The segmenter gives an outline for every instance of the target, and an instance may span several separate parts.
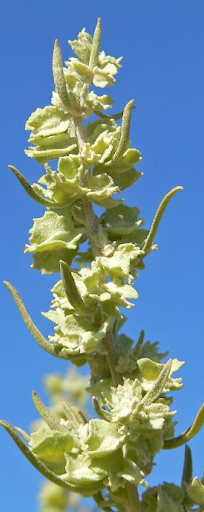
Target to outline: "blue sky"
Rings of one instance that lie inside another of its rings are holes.
[[[203,372],[204,290],[203,265],[204,233],[203,229],[204,207],[203,194],[204,180],[203,176],[204,144],[203,138],[204,98],[204,4],[202,0],[118,0],[54,1],[36,0],[34,4],[22,1],[7,0],[1,9],[0,52],[2,74],[0,83],[1,111],[1,184],[0,188],[2,213],[1,232],[1,278],[11,281],[20,293],[36,323],[46,336],[50,333],[50,324],[40,316],[40,311],[48,309],[51,299],[50,290],[57,277],[42,276],[37,271],[30,269],[31,257],[22,253],[33,218],[42,215],[43,209],[27,197],[7,168],[7,164],[13,164],[32,182],[37,181],[43,169],[24,155],[28,134],[24,130],[24,125],[32,110],[49,104],[53,87],[51,61],[54,38],[58,38],[61,45],[64,61],[72,54],[66,40],[74,39],[84,26],[92,34],[99,15],[103,20],[102,50],[116,57],[123,56],[122,68],[119,73],[115,87],[108,91],[115,100],[115,112],[120,111],[130,98],[134,98],[137,108],[133,114],[131,137],[132,145],[142,151],[143,159],[137,168],[145,174],[125,196],[126,204],[139,207],[148,228],[163,196],[174,186],[182,185],[185,189],[175,196],[168,207],[156,238],[159,249],[146,260],[146,271],[141,272],[136,283],[140,298],[131,313],[126,332],[137,337],[141,329],[145,330],[147,339],[160,342],[161,351],[170,350],[170,356],[187,362],[180,372],[186,386],[175,397],[174,405],[177,410],[178,434],[189,426],[204,398]],[[36,417],[31,395],[32,388],[42,395],[42,376],[53,371],[66,371],[66,365],[43,352],[35,343],[26,329],[7,290],[0,284],[1,306],[0,415],[11,423],[28,430],[30,422]],[[2,511],[37,512],[36,494],[41,477],[23,457],[3,429],[0,432],[0,498]],[[159,455],[151,482],[172,481],[179,483],[182,469],[183,449]],[[191,443],[194,459],[194,474],[201,477],[204,467],[204,428]]]

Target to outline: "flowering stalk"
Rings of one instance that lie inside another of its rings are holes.
[[[174,448],[189,441],[204,424],[204,405],[199,411],[191,427],[178,437],[174,437],[174,412],[170,407],[173,400],[166,395],[183,387],[181,379],[172,376],[184,364],[176,359],[160,362],[167,354],[158,353],[158,343],[144,342],[144,330],[136,343],[120,331],[126,320],[120,308],[130,309],[138,296],[134,283],[147,255],[156,249],[154,239],[162,216],[169,201],[182,187],[176,187],[167,194],[159,206],[149,231],[143,228],[138,208],[125,205],[119,194],[134,184],[141,175],[135,168],[142,158],[138,149],[131,148],[129,139],[133,100],[128,102],[122,113],[110,115],[104,113],[114,102],[108,94],[97,95],[93,86],[103,88],[114,84],[121,60],[108,56],[101,49],[101,22],[99,18],[93,37],[83,29],[76,40],[68,42],[77,57],[71,57],[64,68],[59,43],[55,41],[53,56],[53,75],[55,87],[50,105],[31,114],[26,124],[26,130],[31,131],[27,155],[44,165],[45,173],[36,184],[31,185],[14,166],[9,166],[30,197],[46,207],[43,217],[35,219],[25,251],[33,254],[33,268],[40,270],[42,274],[60,273],[60,278],[52,288],[53,298],[50,311],[42,314],[56,325],[54,334],[45,339],[33,322],[18,293],[10,283],[5,282],[14,299],[24,321],[34,338],[43,349],[54,356],[66,359],[78,367],[88,363],[90,368],[90,378],[86,389],[91,395],[97,417],[89,419],[89,415],[67,401],[61,403],[62,383],[49,390],[53,402],[48,410],[37,395],[33,392],[33,401],[41,418],[30,435],[2,420],[2,424],[31,463],[52,482],[41,495],[42,512],[48,509],[55,495],[53,512],[63,512],[70,504],[69,497],[72,492],[84,497],[93,496],[98,508],[108,511],[153,512],[185,512],[198,504],[197,510],[203,510],[204,498],[204,482],[192,477],[191,451],[187,446],[181,487],[166,483],[153,488],[148,487],[148,476],[152,471],[155,456],[160,450]],[[146,488],[140,499],[138,492],[139,485]],[[67,386],[73,382],[73,376],[66,379]]]

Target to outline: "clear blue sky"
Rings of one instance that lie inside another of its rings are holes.
[[[162,352],[170,348],[170,356],[187,361],[180,373],[186,386],[175,397],[175,407],[178,411],[178,434],[190,425],[204,398],[203,362],[204,358],[204,303],[203,292],[204,288],[203,267],[204,233],[203,229],[204,207],[203,195],[204,181],[203,173],[204,151],[203,129],[204,109],[204,0],[94,0],[54,1],[36,0],[31,2],[7,0],[1,8],[0,32],[1,90],[1,223],[1,278],[11,281],[19,291],[35,321],[45,335],[49,334],[51,324],[40,316],[40,311],[49,309],[51,296],[49,291],[57,276],[42,276],[36,271],[30,269],[31,257],[22,254],[33,218],[42,215],[43,209],[28,198],[8,169],[7,164],[14,164],[32,182],[37,181],[42,169],[24,155],[28,135],[24,130],[25,122],[32,111],[49,103],[53,87],[51,60],[54,38],[59,39],[65,61],[72,54],[66,40],[74,39],[84,26],[92,34],[98,15],[103,19],[102,50],[116,57],[123,55],[123,66],[119,73],[115,87],[109,90],[116,102],[115,112],[120,111],[130,98],[134,98],[137,108],[132,115],[131,144],[143,153],[143,161],[137,168],[145,174],[125,196],[126,204],[138,206],[148,228],[161,198],[174,186],[181,185],[185,188],[172,199],[161,225],[156,240],[160,249],[146,260],[146,270],[140,274],[137,284],[139,299],[130,316],[129,326],[126,331],[137,336],[141,329],[145,330],[147,338],[160,341]],[[66,363],[56,360],[42,351],[35,343],[27,331],[6,288],[0,284],[1,306],[0,417],[27,430],[36,413],[31,398],[32,388],[43,396],[41,381],[43,374],[53,371],[66,371]],[[22,456],[3,428],[0,432],[0,497],[1,509],[7,512],[37,512],[36,494],[41,477]],[[156,483],[163,480],[179,482],[182,469],[183,449],[160,454],[151,482]],[[194,473],[201,478],[204,467],[204,429],[191,443],[194,459]]]

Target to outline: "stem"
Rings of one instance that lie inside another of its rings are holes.
[[[97,217],[94,213],[92,203],[88,200],[86,196],[83,196],[82,199],[86,221],[86,227],[88,236],[90,240],[91,245],[94,258],[100,255],[100,250],[95,244],[93,240],[93,236],[97,233]],[[85,143],[83,127],[81,118],[76,118],[75,120],[76,134],[78,145],[79,152],[81,152],[83,148]],[[89,173],[89,169],[85,169],[82,180],[83,186],[87,186],[87,184]]]
[[[136,486],[128,482],[126,485],[126,489],[128,497],[128,512],[140,512],[141,510],[137,488]]]
[[[128,512],[141,512],[141,507],[139,499],[138,490],[136,485],[129,482],[126,482],[125,487],[127,495],[128,501]],[[123,456],[125,457],[127,456],[128,448],[127,442],[123,447]]]
[[[87,232],[91,245],[94,258],[100,257],[101,253],[101,249],[96,245],[92,237],[97,234],[98,230],[97,222],[98,218],[95,214],[93,208],[92,204],[85,195],[82,198],[84,208],[84,212],[86,220],[86,226]],[[112,330],[111,330],[104,336],[104,345],[107,352],[106,356],[112,378],[113,384],[116,388],[117,385],[122,383],[122,378],[115,369],[117,365],[118,359],[117,352],[115,346]],[[79,118],[75,118],[76,135],[78,143],[79,152],[82,151],[85,143],[84,132],[83,130],[82,119],[78,117]],[[82,180],[84,187],[86,186],[89,174],[89,169],[85,169]],[[101,311],[101,317],[102,323],[105,319],[105,317]]]
[[[112,378],[113,384],[116,387],[123,382],[122,379],[121,375],[114,369],[117,365],[118,361],[118,357],[115,346],[113,336],[112,330],[109,330],[104,338],[104,345],[107,351],[107,355],[106,356],[107,360],[110,370]]]

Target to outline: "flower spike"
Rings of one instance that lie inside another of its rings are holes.
[[[173,437],[176,411],[171,409],[172,399],[168,394],[182,388],[182,379],[171,376],[180,369],[184,362],[176,359],[162,361],[169,353],[159,353],[158,342],[145,341],[145,333],[141,330],[138,342],[120,331],[126,320],[122,308],[130,309],[138,295],[134,282],[144,265],[143,258],[158,246],[152,245],[162,216],[171,198],[181,187],[174,187],[162,200],[155,214],[150,230],[144,229],[139,209],[122,204],[124,200],[114,197],[136,182],[141,175],[134,167],[142,160],[140,151],[130,146],[130,126],[134,100],[129,101],[122,112],[107,116],[115,101],[107,94],[97,94],[96,87],[103,89],[114,84],[121,60],[101,51],[101,21],[98,17],[93,37],[82,28],[77,40],[67,41],[76,55],[63,63],[59,42],[55,40],[52,65],[55,88],[49,105],[37,109],[30,115],[25,127],[30,133],[27,155],[46,168],[38,183],[31,184],[13,165],[9,167],[29,196],[47,209],[42,217],[35,218],[25,252],[33,252],[33,267],[43,274],[58,274],[57,281],[52,288],[51,309],[41,314],[55,325],[46,340],[33,322],[15,288],[10,283],[5,282],[30,333],[41,347],[52,355],[69,361],[77,366],[90,365],[90,375],[84,378],[74,371],[64,378],[59,375],[47,376],[45,385],[51,399],[48,409],[36,393],[32,393],[34,405],[41,417],[36,423],[30,436],[20,428],[12,426],[0,419],[0,425],[4,427],[31,464],[50,481],[62,488],[52,502],[64,509],[70,503],[66,491],[76,492],[85,497],[93,496],[99,508],[106,512],[159,510],[166,511],[195,510],[195,506],[204,504],[204,482],[192,477],[192,461],[190,448],[186,447],[181,486],[166,483],[146,489],[139,498],[137,485],[148,485],[144,479],[152,472],[155,457],[160,450],[174,448],[186,443],[197,433],[204,423],[204,403],[200,409],[191,427],[177,437]],[[89,418],[84,386],[92,396],[93,407],[98,418]],[[41,508],[48,510],[51,506],[49,485],[48,493],[41,503]],[[49,161],[55,161],[52,168]]]

